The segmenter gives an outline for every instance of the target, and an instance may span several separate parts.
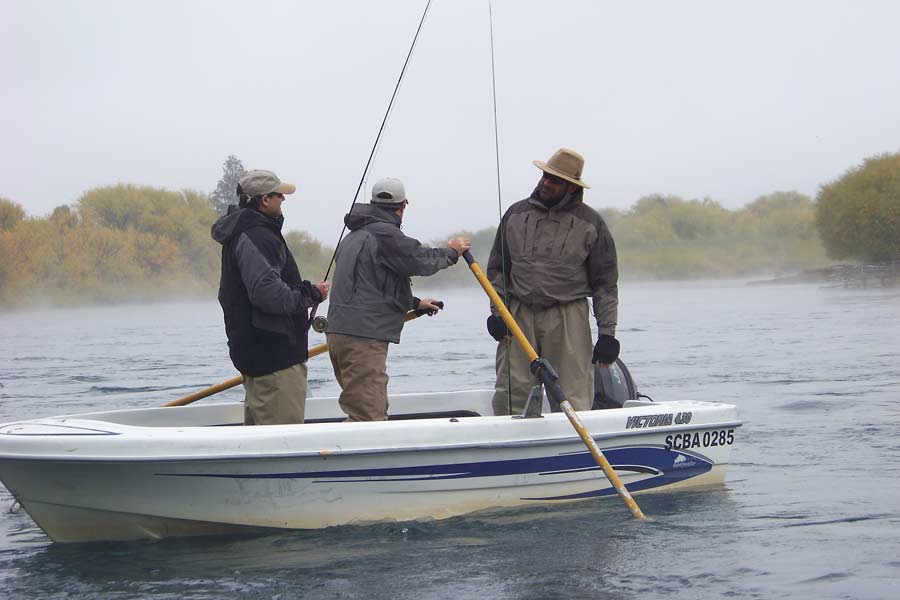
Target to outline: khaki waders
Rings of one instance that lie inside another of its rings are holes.
[[[594,392],[593,367],[591,362],[593,347],[590,328],[590,311],[587,299],[544,308],[528,306],[513,298],[507,307],[538,355],[548,360],[559,375],[559,383],[574,410],[590,410],[593,403]],[[531,390],[537,381],[530,372],[528,358],[514,338],[499,342],[496,357],[497,378],[493,403],[494,415],[510,415],[509,404],[511,399],[512,414],[521,414]],[[507,363],[509,368],[507,381]]]
[[[389,378],[385,368],[389,342],[334,333],[327,333],[326,337],[330,356],[336,379],[342,390],[339,402],[341,409],[348,415],[346,421],[380,421],[387,420],[388,403],[387,387]]]
[[[245,376],[243,383],[245,390],[245,425],[265,425],[303,423],[307,390],[307,364],[300,363],[273,373],[258,377]]]

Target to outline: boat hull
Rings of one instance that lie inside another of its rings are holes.
[[[144,427],[80,418],[0,427],[0,478],[40,527],[56,542],[138,539],[243,532],[264,529],[308,529],[351,524],[441,519],[488,509],[579,501],[616,494],[562,414],[535,419],[484,417],[257,427]],[[732,406],[700,403],[671,403],[578,414],[632,494],[721,484],[739,422]],[[664,423],[689,412],[693,419],[687,424]],[[652,421],[663,423],[657,427],[642,426]]]

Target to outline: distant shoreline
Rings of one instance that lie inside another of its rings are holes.
[[[900,260],[868,264],[837,264],[826,267],[804,270],[793,275],[781,276],[763,280],[750,281],[746,285],[769,285],[823,283],[846,287],[892,287],[900,285]]]
[[[848,267],[859,269],[858,265],[835,265],[830,267],[805,270],[794,274],[761,279],[753,279],[747,276],[678,278],[624,277],[620,279],[620,287],[632,284],[671,284],[679,287],[688,286],[693,283],[707,285],[719,282],[723,284],[756,286],[798,284],[831,284],[838,287],[844,283],[833,275]],[[205,290],[194,290],[173,295],[132,295],[114,300],[74,302],[33,301],[14,306],[0,306],[0,316],[26,312],[50,310],[71,310],[101,308],[114,308],[172,303],[217,302],[216,288]],[[469,289],[475,293],[482,293],[474,279],[437,280],[433,278],[414,278],[415,290],[435,295]],[[866,287],[881,287],[880,279],[868,277]],[[886,287],[900,284],[900,277],[887,280]],[[846,287],[862,287],[861,281],[854,280]]]

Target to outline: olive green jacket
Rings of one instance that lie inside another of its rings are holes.
[[[617,257],[614,241],[602,217],[583,202],[583,190],[579,189],[548,209],[535,194],[512,205],[503,216],[490,255],[486,275],[500,294],[517,299],[531,306],[544,307],[567,303],[590,297],[600,334],[615,335],[618,309],[618,278]]]

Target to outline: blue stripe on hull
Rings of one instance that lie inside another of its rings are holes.
[[[547,457],[449,464],[361,469],[275,473],[156,473],[161,476],[226,478],[235,479],[310,479],[316,482],[339,483],[361,483],[386,481],[413,481],[444,480],[529,474],[544,475],[557,475],[569,472],[599,469],[588,451]],[[708,472],[713,465],[710,461],[697,455],[656,447],[626,447],[603,451],[613,467],[620,470],[657,474],[628,486],[635,491],[669,484],[688,479]],[[579,494],[555,497],[523,498],[529,500],[559,500],[611,495],[616,490],[608,488]]]
[[[650,467],[658,470],[656,475],[639,481],[628,483],[628,491],[635,492],[660,487],[687,480],[709,472],[713,465],[710,461],[695,455],[690,455],[674,450],[665,450],[661,448],[630,448],[604,452],[614,469],[623,470],[643,471],[641,467],[634,468],[626,462],[629,459],[620,454],[629,451],[638,451],[645,459],[649,450],[657,455],[654,467]],[[557,496],[533,497],[522,497],[521,500],[533,500],[538,501],[583,499],[595,497],[611,496],[617,493],[614,487],[608,487],[601,489],[593,490],[586,492]],[[631,460],[639,460],[636,456],[631,456]]]

